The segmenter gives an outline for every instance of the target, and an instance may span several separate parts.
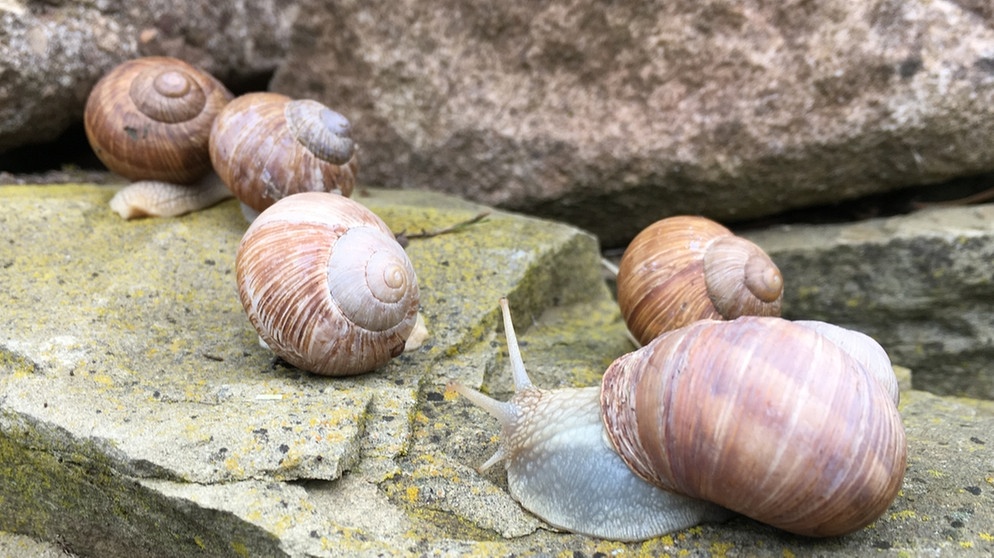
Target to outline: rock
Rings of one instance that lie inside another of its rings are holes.
[[[139,5],[123,0],[45,3],[8,0],[0,4],[0,153],[12,147],[53,140],[73,123],[81,122],[84,104],[92,86],[110,68],[129,58],[150,55],[176,56],[201,67],[233,86],[257,82],[259,77],[271,74],[288,46],[291,26],[298,12],[296,2],[284,2],[277,8],[272,3],[258,0],[239,0],[235,2],[187,2],[178,4],[164,0],[152,0]]]
[[[979,3],[953,3],[876,1],[857,5],[841,1],[794,5],[730,2],[613,3],[609,6],[567,1],[538,4],[521,0],[471,8],[463,3],[373,2],[334,4],[311,2],[293,31],[292,48],[270,84],[278,92],[319,99],[353,119],[356,137],[363,148],[362,181],[391,187],[431,189],[571,223],[597,234],[605,247],[620,246],[655,219],[680,213],[705,214],[725,223],[994,170],[994,30],[994,14]]]
[[[0,556],[27,558],[74,558],[75,556],[63,547],[58,546],[57,544],[40,542],[24,536],[10,533],[0,532]]]
[[[994,378],[989,367],[994,357],[994,294],[990,264],[994,259],[994,205],[984,205],[930,209],[903,216],[868,220],[851,224],[777,227],[746,235],[769,252],[784,276],[784,316],[796,319],[811,318],[838,323],[868,333],[882,343],[895,363],[913,369],[914,388],[939,393],[994,399]]]
[[[0,186],[0,225],[7,234],[0,246],[0,281],[4,286],[4,327],[0,332],[0,530],[54,543],[80,556],[307,556],[613,554],[629,551],[651,554],[860,555],[886,548],[907,556],[994,550],[994,481],[991,477],[993,411],[981,404],[912,391],[902,394],[910,457],[903,492],[884,516],[863,531],[833,540],[804,540],[743,519],[697,527],[641,543],[624,544],[553,532],[510,500],[500,466],[482,475],[473,470],[494,451],[498,425],[445,386],[453,378],[503,398],[511,389],[498,326],[497,297],[510,293],[526,365],[537,386],[553,387],[593,385],[612,358],[630,349],[618,311],[600,279],[595,238],[574,228],[500,212],[455,233],[412,240],[408,249],[422,286],[422,307],[432,338],[419,351],[399,357],[378,372],[353,378],[323,378],[291,369],[259,346],[234,294],[233,253],[245,225],[233,200],[182,218],[123,222],[107,208],[112,186]],[[426,192],[369,190],[356,197],[384,218],[393,230],[412,234],[447,227],[477,215],[481,206]]]

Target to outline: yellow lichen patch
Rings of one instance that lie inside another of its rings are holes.
[[[230,546],[233,552],[240,556],[247,558],[251,555],[248,546],[242,542],[238,541],[231,541]]]
[[[986,542],[994,542],[994,535],[993,535],[989,532],[980,532],[979,534],[978,532],[978,537],[982,540]]]
[[[734,546],[732,543],[715,541],[710,544],[710,551],[712,556],[721,557],[727,556],[728,552],[732,550]]]
[[[900,511],[891,513],[889,517],[892,520],[904,520],[915,519],[917,516],[914,510],[902,510]]]
[[[37,371],[36,364],[24,356],[10,351],[0,350],[0,371],[5,371],[12,374],[17,378],[23,378],[31,375]]]
[[[107,374],[103,373],[96,373],[89,376],[91,380],[96,383],[106,387],[110,387],[114,385],[114,381],[112,377]]]

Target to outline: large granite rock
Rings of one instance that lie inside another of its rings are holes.
[[[931,392],[994,399],[994,279],[991,264],[994,259],[994,204],[953,208],[931,209],[902,216],[835,225],[774,227],[748,236],[768,251],[785,276],[784,315],[793,319],[812,318],[843,324],[868,333],[880,341],[895,361],[914,370],[915,387]]]
[[[270,84],[273,89],[293,95],[319,98],[352,118],[363,153],[363,180],[392,187],[433,189],[573,223],[597,234],[605,246],[620,246],[653,220],[677,213],[701,213],[726,222],[994,170],[994,15],[987,3],[908,1],[773,3],[728,1],[614,2],[608,5],[563,0],[538,4],[522,0],[475,6],[459,2],[378,1],[340,3],[307,2],[307,14],[294,28],[290,53]]]
[[[322,378],[291,369],[259,346],[234,293],[233,254],[245,225],[233,201],[183,218],[124,222],[106,208],[113,187],[0,187],[0,279],[4,317],[0,337],[0,532],[26,534],[83,556],[268,556],[614,554],[630,551],[653,554],[852,555],[887,549],[908,557],[994,550],[993,412],[982,404],[906,390],[901,409],[909,435],[909,466],[902,492],[886,514],[868,528],[847,537],[817,541],[797,538],[744,519],[694,528],[634,545],[553,532],[510,500],[499,466],[481,476],[474,469],[494,451],[497,424],[444,387],[454,378],[504,398],[510,388],[495,302],[502,293],[511,297],[525,360],[535,384],[545,387],[592,385],[611,359],[629,348],[618,312],[600,278],[595,238],[574,228],[498,212],[456,233],[411,241],[408,251],[421,280],[423,312],[432,336],[427,344],[376,372],[355,378]],[[433,230],[467,220],[482,208],[436,194],[372,190],[358,197],[397,231]],[[0,533],[0,548],[23,548],[46,557],[54,548]]]
[[[81,123],[84,104],[92,86],[107,70],[129,58],[151,55],[177,56],[211,72],[227,83],[236,86],[259,85],[259,79],[270,75],[284,55],[289,42],[290,29],[298,13],[297,3],[241,0],[231,2],[150,0],[137,3],[126,0],[45,2],[33,0],[0,0],[0,153],[12,147],[53,140],[73,123]],[[43,151],[38,157],[51,156]]]

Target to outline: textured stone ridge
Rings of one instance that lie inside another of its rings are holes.
[[[994,283],[990,262],[994,261],[994,204],[924,210],[908,215],[837,225],[776,227],[749,236],[769,252],[785,276],[784,315],[794,319],[819,319],[846,325],[872,335],[882,343],[896,363],[914,369],[915,388],[931,392],[994,399],[994,374],[990,373],[994,350]]]
[[[70,184],[56,187],[0,187],[0,279],[4,317],[0,337],[0,546],[47,557],[54,548],[1,532],[26,534],[83,556],[265,556],[613,554],[630,550],[654,554],[853,555],[889,548],[908,556],[994,550],[993,413],[977,403],[906,391],[901,408],[909,434],[910,459],[903,492],[883,517],[863,531],[840,539],[813,541],[792,537],[744,519],[699,527],[639,544],[620,544],[549,531],[508,497],[500,466],[482,475],[473,470],[494,451],[497,427],[485,414],[444,388],[455,378],[501,396],[511,390],[497,329],[497,297],[510,293],[526,364],[536,384],[545,387],[592,385],[613,357],[629,349],[617,311],[600,279],[595,239],[571,227],[496,212],[482,222],[452,234],[412,240],[408,250],[421,281],[423,310],[432,338],[423,348],[359,378],[322,379],[285,366],[260,347],[234,295],[233,252],[245,225],[233,201],[183,218],[123,222],[105,206],[113,188]],[[397,231],[412,233],[449,226],[477,215],[481,207],[434,194],[371,190],[357,196]]]
[[[539,3],[523,0],[484,4],[379,0],[330,4],[308,0],[296,25],[286,59],[270,83],[275,91],[322,100],[353,120],[357,140],[363,147],[363,177],[375,183],[450,192],[481,201],[565,221],[595,232],[607,247],[621,246],[655,219],[682,213],[703,214],[726,223],[994,170],[994,153],[988,147],[994,134],[994,12],[986,1],[881,0],[855,3],[844,0],[793,3],[726,0],[594,3],[563,0]]]

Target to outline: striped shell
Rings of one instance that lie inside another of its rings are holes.
[[[324,375],[349,375],[369,371],[383,365],[403,351],[405,342],[415,325],[419,303],[417,280],[410,260],[389,229],[378,217],[359,203],[332,193],[310,192],[290,196],[279,201],[266,210],[251,224],[240,243],[236,257],[236,270],[239,295],[248,317],[262,339],[275,353],[298,368]]]
[[[188,185],[206,175],[211,169],[208,147],[209,134],[215,117],[233,96],[217,79],[182,60],[165,57],[147,57],[127,61],[113,69],[96,84],[88,97],[84,117],[86,135],[95,153],[110,170],[132,180],[155,180]]]
[[[351,138],[350,124],[344,116],[313,100],[297,100],[275,93],[252,93],[235,98],[216,119],[210,138],[210,157],[216,171],[224,182],[245,205],[260,212],[282,198],[292,194],[311,191],[332,192],[348,197],[353,189],[358,168],[357,147]]]
[[[641,232],[630,243],[621,260],[617,279],[618,301],[625,320],[632,334],[644,345],[664,331],[672,330],[701,319],[732,319],[744,315],[779,316],[783,290],[783,281],[779,270],[762,249],[746,239],[733,235],[727,228],[706,218],[693,216],[677,216],[658,221]]]
[[[840,347],[810,327],[770,317],[745,317],[729,322],[706,320],[662,335],[644,347],[613,362],[603,377],[601,401],[605,427],[617,452],[638,476],[657,486],[694,498],[704,499],[782,529],[807,536],[828,536],[849,533],[870,523],[885,511],[900,490],[906,462],[905,434],[897,408],[884,386]]]

